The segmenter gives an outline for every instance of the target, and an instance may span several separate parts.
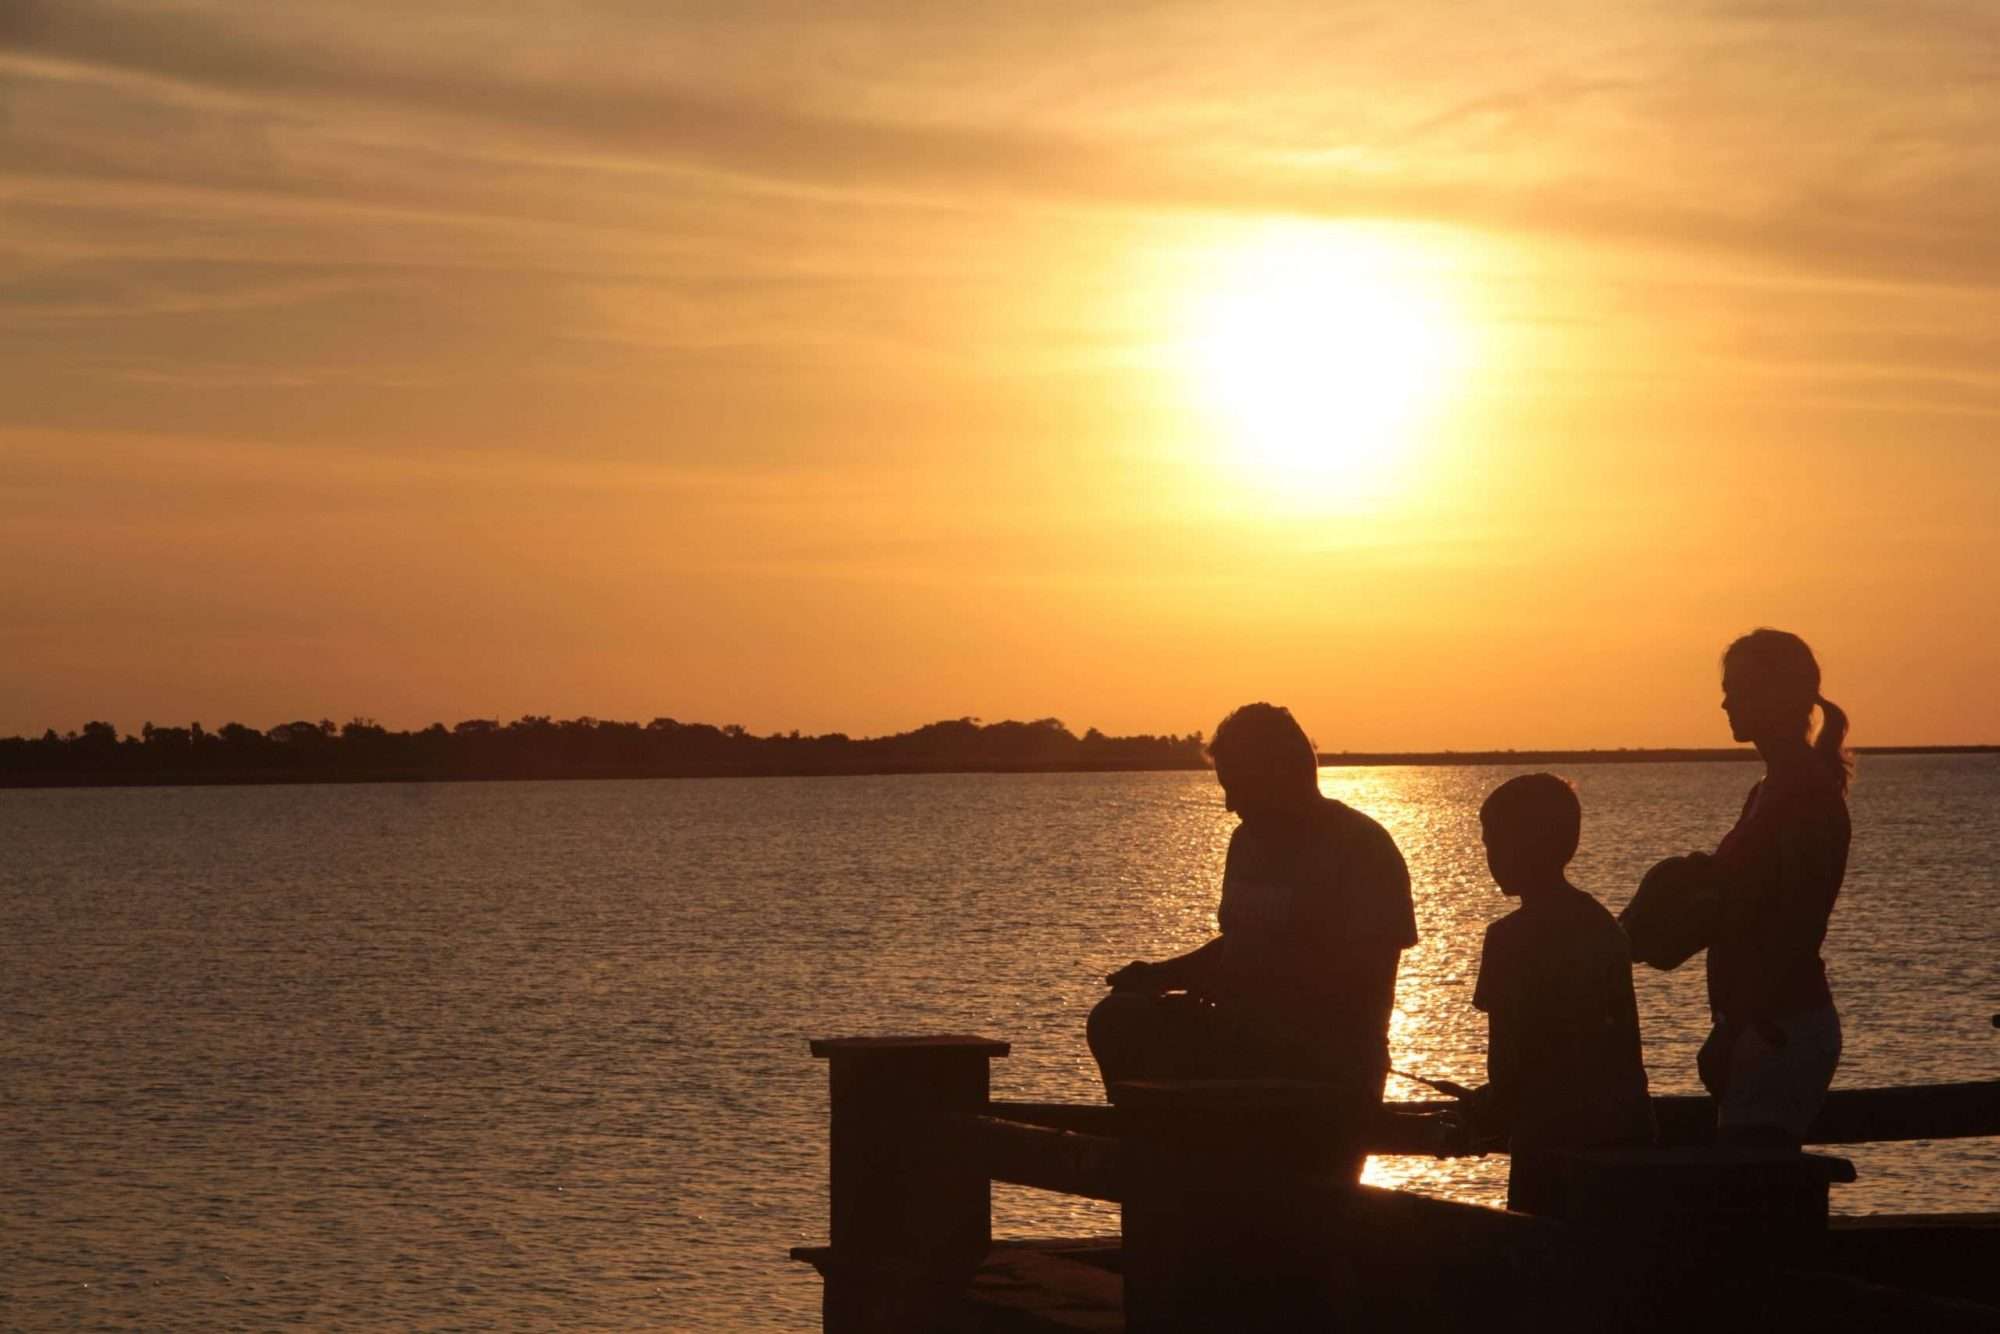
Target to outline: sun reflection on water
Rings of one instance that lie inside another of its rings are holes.
[[[1390,831],[1410,864],[1420,940],[1403,958],[1389,1036],[1392,1068],[1474,1086],[1484,1082],[1485,1017],[1470,1007],[1485,925],[1508,907],[1486,879],[1476,821],[1477,794],[1494,779],[1489,771],[1394,768],[1325,768],[1321,774],[1321,791],[1373,816]],[[1447,1159],[1378,1156],[1370,1159],[1362,1179],[1369,1185],[1417,1190],[1484,1205],[1504,1202],[1507,1166],[1505,1157]],[[1392,1076],[1385,1096],[1392,1101],[1427,1099],[1438,1096],[1409,1080]]]

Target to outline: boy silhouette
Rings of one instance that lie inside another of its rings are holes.
[[[1489,1017],[1488,1084],[1474,1096],[1474,1125],[1487,1137],[1504,1139],[1511,1155],[1508,1207],[1537,1213],[1557,1206],[1559,1185],[1545,1154],[1557,1150],[1651,1143],[1655,1127],[1643,1061],[1627,940],[1614,918],[1593,896],[1570,883],[1565,871],[1580,842],[1581,806],[1572,784],[1545,772],[1512,778],[1490,794],[1479,812],[1488,866],[1502,894],[1520,899],[1520,907],[1487,928],[1473,1004]]]

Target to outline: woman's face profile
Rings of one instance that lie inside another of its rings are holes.
[[[1739,664],[1725,665],[1722,682],[1722,707],[1731,727],[1733,739],[1739,742],[1753,742],[1761,738],[1781,737],[1800,730],[1802,723],[1796,701],[1784,699],[1782,691],[1776,690],[1767,675],[1745,671]]]

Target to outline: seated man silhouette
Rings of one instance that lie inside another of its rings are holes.
[[[1407,868],[1391,836],[1369,817],[1319,793],[1315,749],[1288,709],[1257,702],[1237,709],[1219,724],[1208,750],[1228,808],[1240,818],[1226,856],[1216,938],[1180,958],[1130,964],[1106,978],[1113,991],[1091,1011],[1087,1038],[1107,1086],[1134,1078],[1294,1078],[1336,1083],[1369,1102],[1379,1102],[1388,1065],[1386,1038],[1401,951],[1417,942]]]

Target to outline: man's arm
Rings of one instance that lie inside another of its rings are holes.
[[[1106,983],[1116,990],[1149,992],[1155,994],[1172,990],[1186,990],[1198,993],[1213,990],[1212,980],[1220,966],[1224,938],[1217,936],[1198,948],[1183,955],[1161,961],[1136,961],[1108,975]]]

